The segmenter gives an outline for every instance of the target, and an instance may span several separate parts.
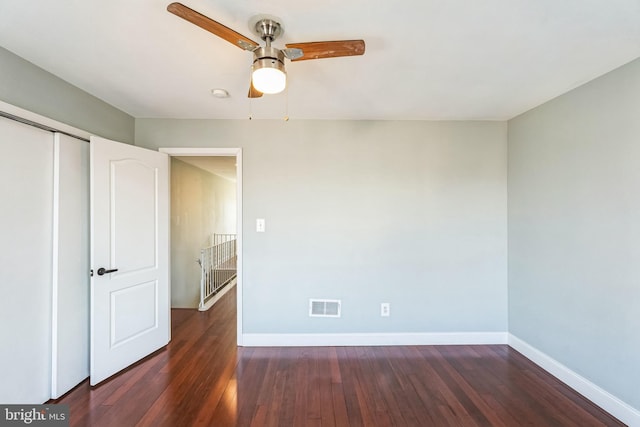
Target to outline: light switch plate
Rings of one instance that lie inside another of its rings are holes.
[[[265,219],[259,218],[260,219],[256,219],[256,231],[259,232],[265,232]]]
[[[381,316],[384,317],[389,317],[390,315],[390,303],[381,303]]]

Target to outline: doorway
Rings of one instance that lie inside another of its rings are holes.
[[[213,157],[219,158],[226,157],[235,159],[235,224],[237,243],[237,276],[236,281],[237,303],[237,344],[242,346],[242,161],[240,148],[160,148],[158,151],[166,153],[172,157],[172,165],[174,163],[173,158],[182,159],[187,157],[194,161],[198,157],[206,158]],[[193,263],[196,264],[196,259],[193,259]],[[192,163],[204,163],[196,161]],[[171,192],[175,190],[172,187]]]
[[[206,311],[227,291],[235,285],[236,269],[236,158],[231,156],[171,156],[170,160],[171,180],[171,308],[198,308],[202,311]]]

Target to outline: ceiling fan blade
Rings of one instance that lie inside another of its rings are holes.
[[[204,29],[242,49],[251,51],[260,45],[259,44],[237,32],[180,3],[175,2],[168,5],[167,10],[171,13],[188,21]]]
[[[250,98],[258,98],[263,96],[263,93],[259,91],[256,89],[255,88],[251,82],[248,94],[249,99]]]
[[[350,56],[363,55],[365,51],[365,44],[364,40],[343,40],[339,41],[312,42],[286,44],[286,48],[301,49],[303,52],[303,56],[298,58],[292,59],[292,61],[298,61],[314,59]]]

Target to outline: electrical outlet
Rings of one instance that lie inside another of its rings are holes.
[[[390,303],[381,303],[380,310],[381,308],[381,312],[380,313],[381,317],[389,317],[390,315]]]

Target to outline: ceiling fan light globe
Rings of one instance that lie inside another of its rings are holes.
[[[276,94],[282,92],[286,86],[286,72],[277,68],[266,67],[254,69],[252,76],[252,82],[255,89],[266,94]]]

